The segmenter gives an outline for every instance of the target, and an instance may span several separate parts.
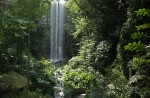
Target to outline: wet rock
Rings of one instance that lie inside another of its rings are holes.
[[[86,94],[86,88],[77,88],[79,89],[75,89],[72,93],[71,98],[85,98]]]
[[[76,95],[72,98],[85,98],[86,94],[77,94],[79,95]]]

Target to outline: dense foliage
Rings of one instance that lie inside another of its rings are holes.
[[[149,63],[150,65],[149,58],[149,44],[150,39],[149,30],[149,13],[150,2],[147,0],[115,0],[117,1],[111,0],[69,0],[67,3],[68,12],[69,14],[67,15],[68,19],[67,25],[66,27],[67,33],[73,36],[72,40],[76,43],[75,46],[69,46],[73,47],[74,51],[72,52],[74,57],[70,59],[68,65],[70,69],[65,76],[64,83],[65,83],[64,88],[68,92],[68,85],[72,88],[70,91],[75,89],[84,87],[87,89],[87,97],[92,98],[95,98],[92,94],[98,96],[98,95],[105,98],[137,98],[141,97],[148,98],[150,93],[149,84],[150,81],[149,76],[150,75],[149,70]],[[95,72],[98,72],[99,76],[94,73],[92,78],[85,80],[87,76],[83,76],[83,80],[79,77],[83,74],[87,74],[90,72],[83,71],[81,72],[77,70],[81,68],[81,65],[84,70],[90,70],[87,68],[92,67]],[[95,77],[96,77],[97,81],[93,80],[96,84],[102,80],[106,82],[102,85],[93,85],[90,90],[89,87],[82,86],[78,86],[81,84],[85,84],[81,82],[86,80],[86,84],[92,84],[87,82]],[[75,83],[77,79],[81,79],[79,83]],[[92,88],[93,86],[98,92],[94,91]],[[91,97],[88,94],[91,92]],[[101,86],[102,89],[98,87]],[[102,90],[104,92],[100,91],[98,90]],[[105,78],[99,77],[102,76]],[[76,70],[75,72],[72,70]]]
[[[33,93],[25,90],[23,93],[19,92],[19,94],[11,93],[2,97],[6,98],[10,98],[10,96],[13,98],[24,98],[22,97],[29,98],[35,98],[46,95],[47,97],[54,96],[53,88],[54,84],[53,77],[54,66],[51,64],[49,60],[43,59],[48,57],[49,55],[49,45],[48,22],[46,21],[49,21],[47,17],[48,15],[49,10],[49,5],[50,1],[46,0],[14,0],[1,0],[0,3],[0,76],[4,75],[11,70],[13,70],[20,74],[28,77],[28,78],[32,83],[33,84],[29,87],[32,92],[33,90]],[[0,87],[3,87],[3,84],[1,80],[0,85]],[[0,92],[0,98],[2,93],[8,93],[6,92],[2,92],[1,94]]]
[[[80,93],[86,93],[86,98],[95,98],[99,97],[106,98],[150,98],[150,33],[150,0],[67,0],[66,5],[66,22],[65,26],[66,36],[65,48],[66,52],[66,62],[58,62],[57,64],[53,64],[45,58],[49,58],[49,20],[48,16],[50,3],[51,0],[1,0],[0,3],[0,78],[11,70],[13,70],[22,75],[27,76],[32,83],[29,88],[17,91],[5,92],[6,94],[0,97],[8,98],[12,97],[13,98],[50,98],[55,96],[54,91],[54,86],[56,86],[58,82],[62,82],[63,91],[65,95],[65,98],[69,98]],[[56,77],[55,74],[60,74],[61,76]],[[1,82],[0,80],[0,87],[2,87]]]

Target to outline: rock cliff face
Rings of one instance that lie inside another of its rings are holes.
[[[19,89],[23,88],[27,86],[27,78],[13,71],[10,71],[6,74],[0,75],[0,90],[1,92],[6,91],[16,90]],[[30,80],[30,86],[32,84]]]

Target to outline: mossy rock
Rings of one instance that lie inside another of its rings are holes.
[[[27,78],[13,71],[9,71],[8,73],[1,75],[0,76],[0,91],[4,91],[15,90],[23,88],[27,86]],[[30,80],[30,84],[33,84],[31,82]]]

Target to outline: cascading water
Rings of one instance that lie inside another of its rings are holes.
[[[63,84],[62,80],[63,82],[63,75],[61,71],[61,69],[60,71],[59,69],[55,71],[54,74],[54,75],[56,79],[56,86],[54,88],[55,94],[55,98],[64,98],[63,87],[62,89]]]
[[[65,1],[63,0],[55,1],[57,0],[51,2],[51,12],[50,10],[51,14],[51,42],[50,40],[51,44],[51,54],[50,58],[52,62],[58,62],[63,60],[64,58],[64,49],[65,37],[64,26],[65,10]]]
[[[51,33],[50,31],[51,35],[51,39],[50,44],[51,42],[51,48],[50,46],[51,51],[50,56],[51,62],[56,63],[54,62],[59,62],[63,60],[64,60],[64,49],[65,37],[64,26],[65,10],[65,1],[63,0],[56,1],[56,0],[51,2],[51,10],[50,8],[51,16]],[[64,94],[63,96],[62,80],[63,77],[61,71],[55,71],[54,76],[56,80],[55,93],[55,98],[63,98]]]

